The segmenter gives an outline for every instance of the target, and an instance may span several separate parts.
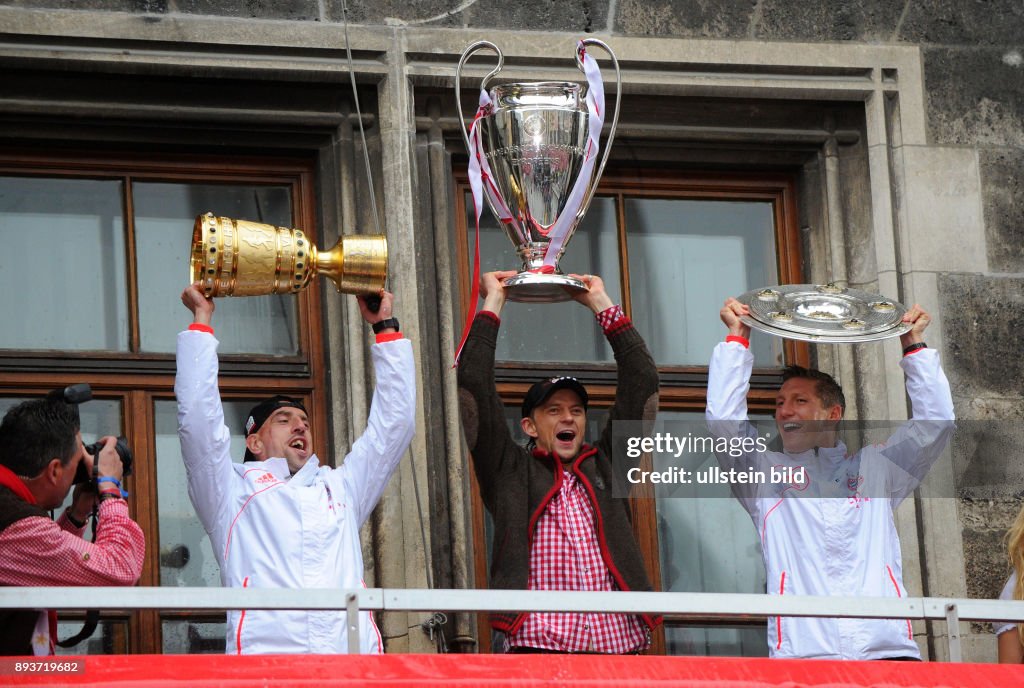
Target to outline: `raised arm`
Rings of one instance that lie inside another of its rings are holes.
[[[749,349],[750,328],[740,320],[740,316],[748,314],[748,307],[729,297],[720,311],[720,318],[727,329],[726,340],[716,345],[713,351],[709,366],[706,417],[710,434],[716,438],[741,438],[757,436],[756,428],[749,422],[747,402],[754,359]],[[761,470],[761,455],[756,452],[737,452],[740,456],[734,456],[728,452],[716,452],[715,458],[724,470],[734,468],[741,470],[751,467]],[[751,515],[755,513],[757,488],[752,484],[732,483],[730,486],[734,495]]]
[[[920,483],[943,452],[951,439],[955,426],[955,415],[949,383],[942,369],[939,352],[924,345],[923,333],[932,320],[928,313],[915,303],[903,319],[913,324],[912,329],[900,338],[905,352],[900,364],[906,375],[906,389],[912,405],[912,419],[900,426],[884,445],[882,453],[890,462],[890,494],[897,504],[909,495]]]
[[[645,343],[631,321],[606,293],[603,280],[597,275],[574,275],[587,285],[588,291],[575,295],[574,300],[589,308],[594,314],[612,348],[617,365],[616,397],[598,443],[602,451],[614,461],[617,472],[623,472],[639,464],[639,458],[629,458],[625,444],[627,437],[636,433],[646,434],[652,429],[659,403],[659,381],[657,367]],[[635,430],[615,432],[617,421],[636,421],[641,423]]]
[[[230,453],[230,432],[224,422],[223,409],[218,387],[217,342],[211,324],[214,307],[213,301],[204,296],[197,285],[191,285],[182,292],[181,301],[194,314],[193,323],[178,335],[175,388],[178,405],[178,433],[187,476],[189,494],[194,507],[208,533],[216,532],[214,525],[221,510],[226,508],[226,494],[234,475]]]
[[[511,271],[486,273],[481,279],[481,294],[484,299],[482,308],[475,318],[459,360],[457,374],[461,417],[468,448],[473,457],[473,466],[480,484],[485,504],[490,504],[494,490],[498,489],[499,476],[502,471],[512,471],[516,468],[505,464],[519,454],[505,420],[505,411],[497,392],[494,379],[494,364],[497,335],[500,324],[500,313],[505,302],[503,280],[517,273]]]
[[[348,491],[356,500],[358,524],[364,523],[381,497],[391,476],[398,466],[414,435],[417,391],[414,359],[411,342],[403,337],[395,327],[377,327],[376,342],[371,348],[376,381],[366,429],[353,444],[340,469],[348,487]],[[371,312],[364,297],[358,297],[361,315],[370,326],[392,318],[394,295],[382,290],[379,309]]]

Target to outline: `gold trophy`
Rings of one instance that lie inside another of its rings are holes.
[[[332,249],[320,252],[301,230],[217,216],[209,212],[197,217],[194,225],[191,254],[191,273],[193,282],[198,282],[207,297],[296,293],[305,288],[317,274],[330,278],[339,292],[354,294],[378,294],[385,286],[388,253],[386,237],[382,235],[342,236]]]

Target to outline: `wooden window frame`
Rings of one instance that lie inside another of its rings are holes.
[[[157,478],[155,456],[155,402],[174,400],[175,354],[141,352],[131,181],[289,186],[291,196],[293,226],[300,227],[315,242],[317,237],[314,181],[315,162],[311,159],[237,155],[215,157],[192,155],[135,155],[86,152],[46,155],[30,151],[6,148],[0,151],[0,176],[75,179],[111,179],[125,182],[122,196],[125,230],[130,335],[128,351],[82,351],[0,350],[0,396],[38,397],[54,389],[78,382],[90,383],[95,398],[120,401],[123,427],[105,431],[125,435],[136,459],[132,476],[127,479],[130,513],[146,534],[147,549],[140,586],[158,586],[160,582]],[[301,398],[313,412],[313,434],[329,443],[328,390],[323,382],[326,370],[319,284],[297,295],[298,353],[288,356],[233,354],[220,356],[219,388],[224,401],[284,394]],[[162,654],[162,620],[176,618],[208,619],[208,612],[137,610],[130,613],[111,613],[111,618],[128,620],[128,642],[133,654]],[[188,326],[189,314],[182,307],[181,328]],[[191,225],[181,229],[191,235]]]
[[[604,174],[595,195],[615,198],[616,221],[622,307],[627,316],[632,314],[628,247],[626,238],[625,199],[765,201],[772,203],[779,284],[803,283],[801,244],[796,201],[797,182],[793,174],[778,172],[753,173],[695,172],[620,168]],[[706,403],[707,366],[685,365],[658,365],[661,382],[659,411],[703,411]],[[661,590],[660,556],[653,486],[640,486],[630,499],[634,530],[655,590]],[[548,374],[564,374],[567,363],[496,361],[495,378],[499,397],[506,406],[519,405],[532,383]],[[460,305],[464,318],[470,309],[470,259],[466,196],[471,191],[466,173],[455,174],[454,208]],[[615,396],[615,364],[568,364],[587,387],[592,408],[610,408]],[[474,472],[470,474],[474,548],[474,572],[477,587],[486,587],[488,579],[484,526],[484,509]],[[781,383],[781,367],[755,368],[748,399],[751,411],[773,411],[776,392]],[[810,348],[806,343],[788,339],[782,344],[786,364],[810,365]],[[486,613],[478,615],[479,652],[490,652],[491,634]],[[663,625],[652,636],[651,654],[666,654]]]

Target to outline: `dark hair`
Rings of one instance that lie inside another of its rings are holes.
[[[39,475],[53,458],[60,458],[63,465],[67,465],[77,450],[77,435],[80,424],[76,408],[61,400],[45,399],[35,399],[20,403],[9,410],[0,423],[0,462],[18,476],[29,478]]]
[[[838,405],[841,407],[843,415],[845,415],[846,403],[842,388],[831,375],[815,369],[810,369],[795,365],[790,365],[783,370],[783,383],[791,379],[807,379],[816,382],[816,392],[825,409]]]

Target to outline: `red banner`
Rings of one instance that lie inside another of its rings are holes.
[[[189,687],[270,685],[324,688],[339,686],[443,686],[447,688],[563,686],[643,687],[672,686],[700,688],[758,688],[808,686],[835,688],[878,686],[906,688],[1024,686],[1024,666],[911,662],[856,662],[690,657],[549,655],[439,655],[394,654],[381,656],[296,655],[242,656],[206,655],[145,655],[0,659],[0,685],[17,686]]]

